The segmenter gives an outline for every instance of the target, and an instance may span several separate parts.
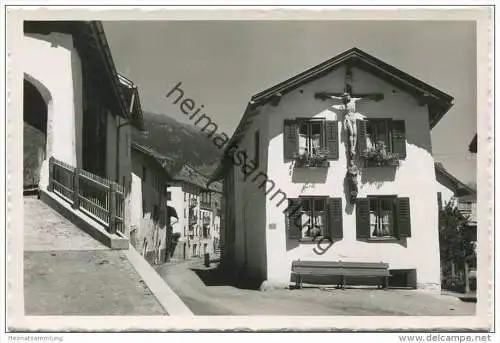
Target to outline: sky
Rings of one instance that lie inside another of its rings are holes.
[[[202,112],[207,114],[219,127],[219,131],[232,135],[252,95],[272,86],[351,48],[356,47],[413,76],[453,96],[455,104],[433,129],[431,135],[434,157],[454,175],[465,183],[476,183],[476,156],[468,152],[468,146],[476,131],[476,44],[475,23],[463,21],[235,21],[139,21],[117,22],[103,22],[108,41],[118,71],[138,84],[143,110],[166,114],[181,122],[190,123],[189,119],[167,95],[180,81],[184,96],[194,100],[196,110],[203,105]]]

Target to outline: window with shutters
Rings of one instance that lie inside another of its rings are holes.
[[[394,237],[395,208],[395,198],[391,197],[369,197],[370,211],[370,237]]]
[[[356,199],[356,230],[358,239],[399,239],[407,237],[411,237],[411,228],[410,205],[409,198],[405,197],[399,198],[395,196],[369,196],[366,198],[360,198]]]
[[[371,119],[367,120],[358,120],[358,151],[365,160],[367,166],[377,166],[398,165],[400,159],[406,158],[406,142],[405,125],[404,120],[380,119]]]
[[[339,156],[338,125],[338,121],[328,121],[324,119],[298,119],[294,120],[285,120],[284,127],[284,157],[285,161],[295,160],[295,167],[329,167],[329,160],[338,160]]]
[[[300,221],[302,229],[301,232],[301,238],[306,240],[311,239],[315,239],[319,237],[327,236],[326,215],[326,198],[301,198],[302,202],[301,219]]]
[[[303,241],[316,241],[322,237],[343,238],[342,225],[343,221],[342,214],[342,202],[341,198],[314,197],[299,197],[301,198],[289,199],[289,205],[287,215],[288,238]]]

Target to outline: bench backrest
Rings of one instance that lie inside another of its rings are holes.
[[[337,268],[360,269],[379,269],[388,270],[388,264],[381,262],[354,262],[332,261],[297,261],[292,261],[292,271],[303,268],[309,268],[319,269],[324,268],[333,269]]]

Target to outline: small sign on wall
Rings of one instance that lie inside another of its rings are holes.
[[[276,228],[276,223],[270,223],[269,226],[270,231],[271,230],[275,230]]]

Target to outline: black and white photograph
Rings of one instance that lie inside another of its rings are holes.
[[[488,8],[474,8],[440,20],[440,9],[429,9],[420,19],[415,8],[390,19],[369,20],[366,14],[346,19],[332,9],[317,20],[307,11],[260,18],[237,8],[241,16],[197,12],[180,20],[135,10],[84,12],[81,19],[74,13],[11,12],[8,72],[12,99],[7,116],[8,144],[6,160],[16,155],[17,162],[8,164],[9,191],[7,218],[16,218],[17,227],[7,224],[7,279],[14,278],[20,300],[8,305],[23,329],[33,325],[48,331],[89,330],[79,317],[101,318],[90,326],[97,331],[118,330],[111,321],[118,320],[124,331],[165,330],[173,327],[214,329],[321,330],[351,329],[389,330],[443,327],[484,331],[479,341],[491,341],[492,271],[492,116],[488,72]],[[245,324],[261,318],[264,324]]]

